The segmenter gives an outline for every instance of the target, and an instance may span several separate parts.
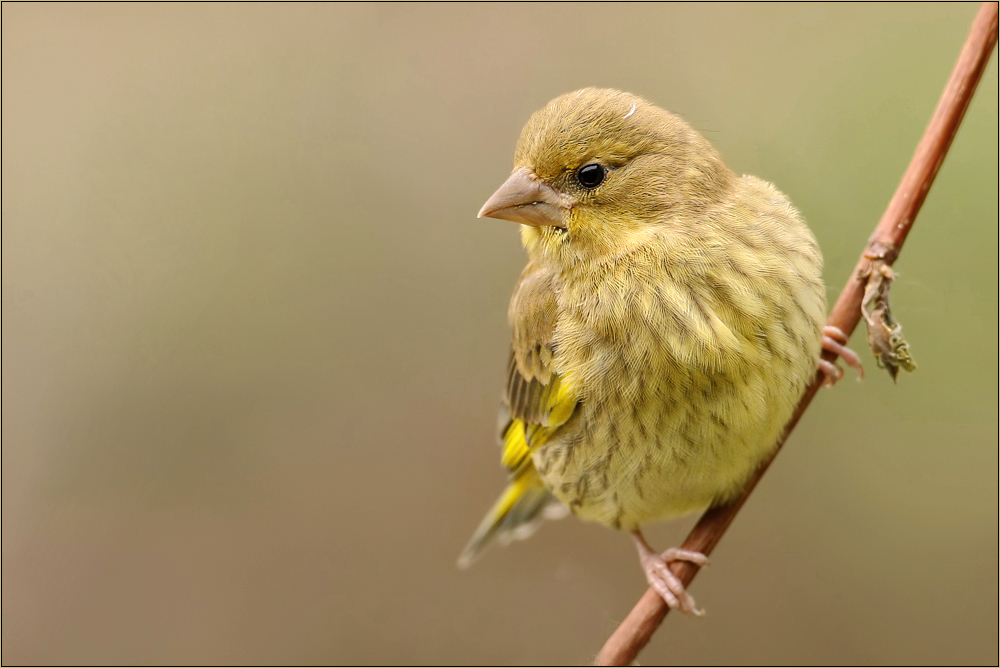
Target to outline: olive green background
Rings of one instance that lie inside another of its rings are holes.
[[[831,299],[838,293],[906,167],[956,58],[978,5],[2,5],[2,392],[2,658],[4,663],[587,663],[646,586],[628,537],[572,519],[546,525],[529,541],[490,551],[467,573],[456,570],[455,557],[505,482],[493,433],[507,350],[506,303],[524,259],[515,224],[475,218],[479,207],[509,173],[516,136],[530,113],[556,95],[587,85],[622,87],[681,115],[708,136],[735,170],[772,180],[799,206],[822,244]],[[823,391],[691,590],[708,617],[670,617],[640,659],[641,663],[996,663],[998,659],[998,207],[997,59],[995,55],[905,249],[892,298],[920,368],[894,385],[866,353],[868,379]],[[662,548],[681,542],[694,517],[649,529],[650,540]]]

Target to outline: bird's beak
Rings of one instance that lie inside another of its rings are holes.
[[[514,171],[504,184],[492,195],[479,212],[478,217],[490,217],[535,226],[551,226],[566,229],[566,215],[572,206],[572,201],[541,181],[526,168],[522,167]]]

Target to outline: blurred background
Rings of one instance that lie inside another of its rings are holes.
[[[587,663],[646,587],[629,538],[573,518],[544,526],[531,540],[488,552],[468,573],[454,567],[458,553],[505,482],[493,433],[508,348],[507,300],[524,261],[515,224],[475,218],[479,207],[509,173],[515,142],[528,115],[556,95],[588,85],[625,88],[681,115],[713,141],[735,171],[772,180],[801,209],[824,248],[829,295],[835,299],[903,173],[960,50],[978,5],[78,5],[2,5],[2,657],[4,664],[256,663]],[[998,661],[998,120],[996,52],[899,262],[892,302],[920,368],[895,384],[865,355],[869,378],[823,391],[691,590],[708,617],[671,616],[639,659],[643,664],[978,664]],[[654,546],[678,545],[695,517],[651,528]]]

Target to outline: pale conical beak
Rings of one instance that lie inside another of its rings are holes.
[[[535,226],[552,226],[566,229],[565,218],[573,202],[537,178],[526,168],[522,167],[514,171],[504,184],[492,195],[479,212],[478,216],[495,218]]]

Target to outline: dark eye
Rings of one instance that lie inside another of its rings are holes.
[[[588,189],[593,189],[600,185],[604,180],[606,176],[606,169],[601,165],[597,163],[590,163],[581,167],[577,171],[577,179],[581,186]]]

